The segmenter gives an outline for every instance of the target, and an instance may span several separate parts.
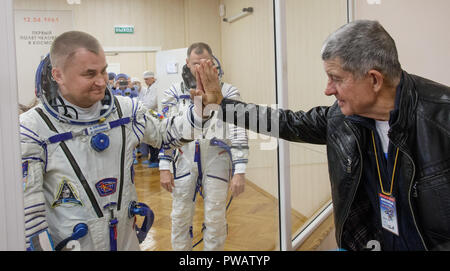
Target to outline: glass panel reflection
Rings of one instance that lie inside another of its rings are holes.
[[[15,0],[14,4],[18,68],[19,80],[19,103],[30,106],[34,99],[34,75],[40,60],[48,53],[51,41],[58,35],[69,30],[85,31],[97,38],[105,50],[106,60],[109,65],[106,71],[127,75],[124,79],[111,77],[113,86],[120,90],[120,82],[129,81],[122,92],[139,82],[142,89],[147,87],[144,76],[145,71],[153,72],[157,80],[158,104],[157,111],[162,114],[161,98],[171,84],[182,81],[181,74],[187,56],[178,54],[194,42],[202,41],[210,45],[214,54],[220,61],[224,71],[223,81],[237,87],[245,101],[270,105],[275,103],[274,64],[272,1],[200,0],[143,0],[127,1],[89,0],[73,1],[51,0]],[[278,248],[278,197],[276,141],[249,132],[250,154],[245,176],[246,180],[245,191],[230,202],[230,194],[227,199],[229,207],[226,211],[228,235],[223,250],[272,250]],[[145,151],[136,151],[136,162],[132,169],[138,200],[151,207],[155,215],[154,223],[140,247],[144,250],[172,250],[171,236],[172,220],[172,195],[161,187],[159,171],[146,162],[149,158]],[[204,199],[197,194],[195,205],[195,213],[192,225],[192,245],[197,244],[193,250],[202,250],[206,241],[198,242],[203,238],[204,211]],[[223,22],[218,13],[220,4],[227,8],[225,16],[231,16],[250,6],[259,11],[231,23]],[[145,221],[137,215],[136,224],[140,226]],[[94,185],[99,180],[88,180]],[[169,62],[161,64],[163,58]],[[168,59],[177,53],[176,58]],[[115,31],[119,28],[127,31]]]
[[[323,92],[327,80],[320,55],[322,45],[327,36],[340,26],[346,23],[347,8],[345,0],[336,1],[332,0],[317,1],[311,0],[287,0],[286,7],[287,41],[288,59],[289,109],[307,111],[315,106],[330,105],[334,102],[334,97],[326,97]],[[326,153],[326,147],[318,145],[290,143],[291,175],[291,197],[293,218],[292,227],[292,235],[294,239],[316,215],[331,198]],[[314,247],[308,247],[307,249],[314,249]]]

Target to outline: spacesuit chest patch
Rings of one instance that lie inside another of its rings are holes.
[[[100,196],[103,197],[110,195],[116,192],[117,183],[117,179],[115,178],[105,178],[107,179],[103,179],[98,182],[97,182],[95,186]]]
[[[163,118],[165,117],[154,110],[150,109],[148,110],[151,116],[159,120],[165,119]]]
[[[74,187],[65,179],[63,179],[59,186],[58,192],[56,195],[54,202],[53,202],[51,207],[54,208],[59,206],[63,204],[70,204],[83,206],[83,205]]]

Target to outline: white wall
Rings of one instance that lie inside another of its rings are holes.
[[[0,59],[2,59],[2,65],[0,65],[0,83],[2,81],[0,105],[0,214],[0,250],[24,250],[25,246],[24,235],[23,190],[23,186],[20,167],[21,163],[19,140],[18,110],[17,103],[17,86],[16,67],[13,23],[12,0],[0,1],[0,32],[4,34],[0,40]]]
[[[399,55],[400,63],[405,71],[448,85],[450,85],[449,67],[450,59],[450,18],[449,14],[450,8],[450,1],[446,0],[381,0],[379,5],[370,5],[367,0],[355,0],[355,19],[365,19],[378,20],[391,35],[396,43]]]
[[[64,0],[14,0],[14,10],[56,10],[71,11],[73,15],[73,29],[87,32],[98,38],[103,47],[152,47],[168,50],[188,47],[192,42],[203,41],[209,44],[217,57],[221,58],[221,39],[219,9],[219,0],[134,0],[130,1],[114,0],[82,0],[80,5],[70,5]],[[145,70],[155,71],[156,67],[155,58],[155,53],[122,53],[116,56],[107,55],[107,61],[113,63],[121,63],[121,72],[126,73],[132,77],[138,77],[143,81],[142,75]],[[114,34],[114,25],[135,25],[134,34]],[[26,104],[30,102],[33,95],[33,89],[27,89],[20,102]],[[34,77],[31,77],[29,85],[34,85]]]

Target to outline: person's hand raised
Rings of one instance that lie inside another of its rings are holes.
[[[197,67],[196,72],[197,90],[191,90],[191,96],[202,96],[202,102],[203,106],[211,104],[219,104],[222,102],[223,98],[217,70],[214,66],[211,60],[202,60],[199,66]]]

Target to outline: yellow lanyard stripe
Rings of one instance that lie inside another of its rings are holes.
[[[389,194],[385,192],[383,188],[379,165],[377,151],[374,137],[374,133],[372,130],[372,138],[373,146],[375,154],[376,161],[378,173],[379,181],[382,194],[386,195],[387,196],[391,196],[392,194],[393,189],[394,179],[396,168],[399,151],[399,148],[397,148],[394,164],[392,175],[390,190]]]

